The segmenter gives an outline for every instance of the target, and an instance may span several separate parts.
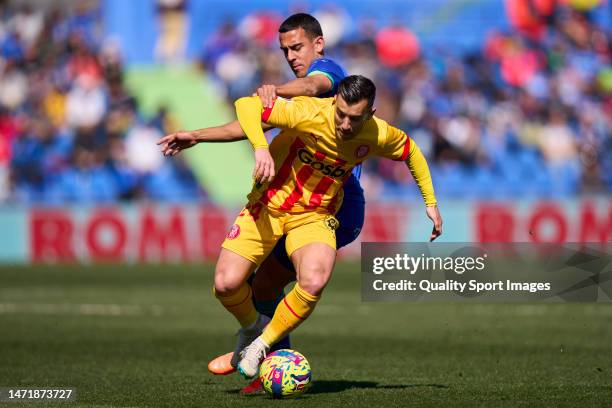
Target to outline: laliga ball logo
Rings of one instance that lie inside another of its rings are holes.
[[[328,216],[324,221],[324,222],[326,226],[330,231],[336,231],[340,224],[338,220],[333,216]]]
[[[230,229],[226,237],[227,239],[232,240],[236,238],[240,235],[240,226],[236,224],[233,224]]]
[[[311,384],[312,375],[310,365],[304,356],[300,353],[296,351],[288,349],[283,349],[272,353],[267,356],[262,363],[260,367],[260,377],[264,390],[274,398],[282,398],[295,397],[301,394],[307,390]]]

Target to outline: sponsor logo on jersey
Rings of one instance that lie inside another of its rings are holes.
[[[317,159],[312,153],[305,149],[300,149],[298,152],[298,156],[301,162],[305,164],[309,165],[315,170],[320,171],[323,175],[330,176],[336,178],[341,178],[346,175],[349,170],[350,169],[344,168],[340,165],[335,166],[331,164],[326,164],[322,161],[317,160]]]

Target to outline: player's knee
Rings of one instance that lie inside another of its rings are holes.
[[[221,279],[215,279],[214,286],[214,291],[216,296],[222,296],[220,297],[228,296],[232,295],[238,290],[239,286],[235,285],[231,282],[226,281]]]
[[[299,281],[300,287],[310,294],[314,296],[320,295],[326,286],[331,275],[331,271],[329,271],[322,265],[313,265],[302,268],[300,272],[300,277]]]
[[[314,296],[319,296],[322,292],[327,284],[327,280],[319,277],[314,278],[309,278],[305,279],[299,283],[301,288],[310,294]]]
[[[243,283],[242,280],[236,278],[236,274],[233,274],[230,269],[218,266],[216,270],[215,269],[214,286],[215,294],[218,296],[228,296],[236,292],[240,287]]]

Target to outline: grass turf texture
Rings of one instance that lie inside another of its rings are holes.
[[[358,265],[340,264],[314,315],[294,334],[294,348],[305,354],[313,368],[314,384],[307,394],[292,401],[274,401],[263,395],[244,397],[237,392],[246,382],[237,375],[216,378],[205,370],[209,359],[234,347],[236,324],[211,295],[212,266],[120,266],[0,268],[0,387],[77,387],[76,402],[3,403],[7,406],[149,407],[154,406],[181,407],[292,406],[463,406],[468,407],[609,406],[611,399],[612,306],[605,304],[505,304],[361,303]]]

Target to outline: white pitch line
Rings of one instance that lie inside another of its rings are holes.
[[[98,316],[135,316],[148,315],[159,316],[164,314],[164,307],[157,305],[144,306],[138,305],[100,304],[80,304],[58,303],[0,303],[0,314],[30,314],[53,315],[75,315]]]

